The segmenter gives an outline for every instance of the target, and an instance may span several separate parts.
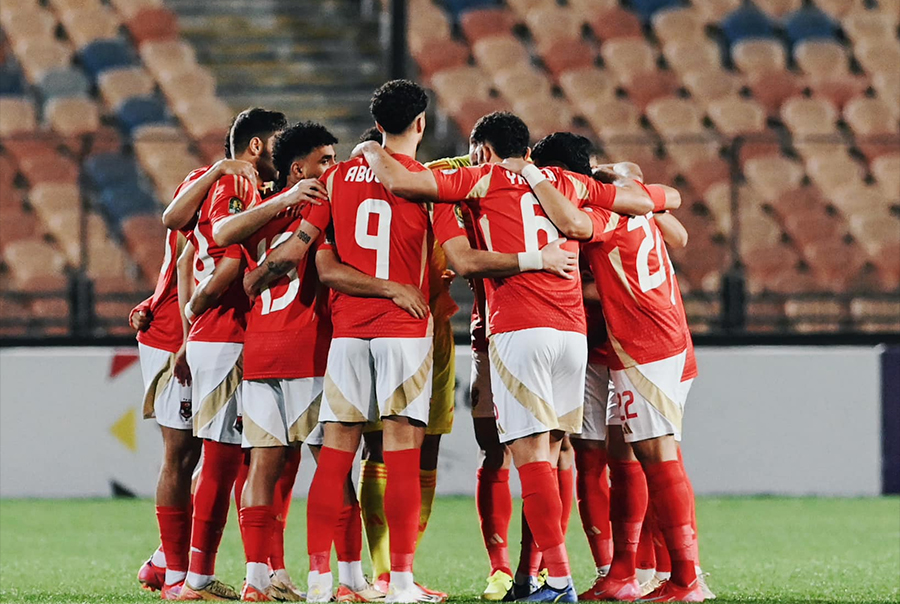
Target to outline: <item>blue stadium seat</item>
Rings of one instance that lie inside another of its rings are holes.
[[[154,197],[133,183],[129,184],[124,184],[104,189],[100,197],[100,204],[106,212],[116,223],[121,223],[122,219],[141,214],[156,213],[156,202]]]
[[[86,72],[95,80],[100,73],[108,69],[131,66],[137,63],[131,46],[123,40],[116,38],[112,39],[98,40],[89,44],[82,49],[79,54],[81,62]]]
[[[0,66],[0,96],[23,96],[24,90],[21,75],[18,69],[7,63]]]
[[[471,9],[494,7],[501,3],[497,0],[446,0],[445,4],[447,9],[457,18],[461,12]]]
[[[785,30],[792,45],[805,40],[814,39],[835,39],[840,26],[827,14],[815,7],[805,7],[787,16],[784,23]]]
[[[684,6],[686,4],[680,0],[632,0],[631,5],[633,11],[645,22],[649,22],[652,17],[657,11],[668,8],[675,8]]]
[[[764,13],[751,4],[747,4],[731,13],[722,20],[721,28],[728,46],[732,46],[739,41],[751,38],[770,38],[775,37],[776,33],[775,23]]]
[[[89,157],[84,161],[82,174],[90,185],[99,190],[106,189],[124,184],[129,184],[136,186],[139,176],[136,166],[132,158],[124,157],[119,153],[99,153]]]
[[[42,79],[38,87],[39,92],[45,100],[56,97],[87,96],[90,90],[90,83],[86,76],[79,70],[75,69],[66,68],[48,72]]]
[[[126,132],[130,134],[138,127],[149,124],[163,123],[167,123],[166,109],[164,104],[156,98],[150,97],[132,97],[124,102],[119,108],[117,114],[119,121]]]

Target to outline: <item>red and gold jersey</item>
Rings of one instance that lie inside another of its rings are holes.
[[[241,176],[229,175],[219,179],[211,189],[201,208],[193,232],[196,250],[194,268],[194,277],[197,284],[212,276],[219,261],[224,258],[243,258],[242,247],[238,244],[222,248],[216,244],[213,235],[214,224],[261,202],[259,193],[250,181]],[[243,342],[249,301],[243,290],[241,279],[236,278],[219,300],[217,305],[198,316],[192,325],[188,340],[193,341],[220,342]]]
[[[135,310],[145,312],[152,317],[148,330],[137,333],[137,341],[145,345],[170,352],[177,352],[184,341],[183,327],[177,292],[177,275],[178,231],[167,230],[166,242],[163,262],[154,292],[151,297],[140,304]]]
[[[600,364],[608,367],[610,363],[609,356],[612,352],[610,348],[606,325],[601,304],[597,301],[585,297],[584,302],[586,319],[588,351],[588,362],[592,364]],[[595,281],[586,257],[582,255],[579,259],[581,277],[585,288],[590,287],[596,287]]]
[[[342,262],[368,275],[418,287],[428,299],[430,291],[428,269],[433,242],[427,206],[391,195],[374,176],[363,157],[339,163],[322,176],[332,205],[331,241]],[[334,292],[332,300],[332,319],[335,337],[369,338],[384,337],[423,337],[427,335],[430,318],[416,319],[388,299],[378,298],[365,299]],[[409,156],[394,154],[394,158],[411,170],[420,171],[426,168]]]
[[[626,217],[596,208],[594,213],[605,225],[596,233],[593,241],[582,248],[597,282],[611,346],[610,368],[617,369],[645,364],[678,355],[689,347],[690,335],[673,270],[661,233],[651,216]]]
[[[441,201],[463,201],[472,213],[476,225],[477,248],[504,253],[534,252],[559,237],[558,231],[546,215],[524,178],[496,164],[487,164],[479,167],[461,168],[435,172]],[[565,331],[586,332],[580,277],[569,281],[543,272],[529,272],[502,279],[484,279],[489,333],[497,333],[543,327]],[[555,168],[544,168],[542,173],[578,208],[589,202],[600,207],[611,208],[615,197],[615,187],[600,183],[588,177]],[[570,241],[563,245],[565,249],[578,253],[578,242]]]
[[[692,338],[688,328],[687,339],[688,346],[685,365],[682,377],[682,381],[686,381],[695,378],[698,374],[698,370]],[[676,302],[685,318],[685,325],[687,325],[686,313],[685,310],[679,282],[673,271],[671,274],[675,290]]]
[[[173,199],[177,198],[180,193],[189,185],[206,174],[212,168],[212,164],[192,171],[188,175],[177,188],[173,196]],[[193,232],[197,222],[198,211],[197,215],[186,225],[179,230],[187,239],[190,243],[196,247],[196,241]]]
[[[273,282],[256,297],[248,316],[244,344],[244,379],[294,379],[324,376],[327,356],[331,338],[331,328],[327,289],[320,284],[314,261],[316,248],[314,242],[304,259],[286,275]],[[292,237],[304,219],[324,232],[330,220],[330,204],[306,205],[298,211],[294,208],[282,212],[242,243],[250,271],[262,264],[271,250]],[[268,203],[278,195],[266,199],[263,203]]]

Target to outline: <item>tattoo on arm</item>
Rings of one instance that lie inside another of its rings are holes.
[[[309,234],[302,230],[298,230],[297,233],[297,237],[302,241],[307,244],[309,244],[311,240],[311,236]]]
[[[270,274],[281,276],[286,274],[292,267],[292,263],[285,261],[280,262],[272,261],[267,261],[267,269]]]

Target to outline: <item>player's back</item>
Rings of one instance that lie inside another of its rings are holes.
[[[391,195],[377,180],[364,159],[360,157],[336,165],[322,177],[331,201],[332,223],[332,242],[342,262],[370,276],[418,287],[428,299],[429,293],[428,265],[433,243],[427,206]],[[429,319],[416,319],[389,300],[380,298],[362,299],[335,292],[332,307],[334,337],[372,338],[379,337],[424,337],[428,331]],[[395,153],[394,157],[410,170],[420,171],[426,168],[408,156]]]
[[[142,344],[167,351],[174,352],[180,348],[184,338],[180,311],[177,294],[177,273],[178,231],[167,230],[164,257],[154,292],[149,301],[149,308],[152,318],[149,328],[145,331],[138,332],[137,339]]]

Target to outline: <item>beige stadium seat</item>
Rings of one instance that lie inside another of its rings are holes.
[[[794,49],[794,56],[798,66],[807,76],[816,80],[830,79],[849,72],[849,58],[844,45],[836,41],[816,40],[809,40],[797,44]]]
[[[705,22],[697,10],[690,8],[676,8],[656,12],[651,19],[653,30],[660,42],[664,44],[678,40],[699,40],[705,36]]]
[[[785,303],[785,313],[793,330],[799,333],[833,333],[841,330],[841,323],[845,317],[844,306],[834,300],[813,300],[791,299]]]
[[[57,14],[63,14],[75,10],[81,10],[87,12],[102,8],[102,4],[100,0],[50,0],[49,4]]]
[[[523,21],[531,11],[545,9],[551,7],[557,6],[555,0],[508,0],[506,3],[517,16]]]
[[[693,170],[695,166],[702,162],[715,163],[719,160],[719,144],[713,140],[707,142],[697,141],[684,142],[680,144],[675,144],[671,142],[667,143],[666,148],[668,153],[683,175],[688,171]]]
[[[582,112],[584,107],[588,107],[594,100],[609,99],[615,97],[615,84],[604,70],[594,67],[584,67],[563,72],[559,77],[559,85],[570,102]]]
[[[639,121],[640,113],[632,103],[622,99],[611,98],[613,99],[594,99],[586,108],[585,118],[599,137],[603,139],[619,135],[626,135],[641,134],[643,130]]]
[[[872,79],[872,84],[877,92],[877,96],[889,106],[895,119],[900,119],[900,73],[895,72],[877,73]]]
[[[759,206],[747,204],[740,207],[739,215],[741,236],[740,241],[740,250],[742,255],[749,256],[759,250],[775,248],[781,244],[783,236],[781,228],[772,216],[763,211]],[[717,195],[724,193],[729,195],[722,200],[729,204],[728,208],[730,212],[730,193],[727,189],[716,188],[718,189],[709,191],[705,199],[709,204],[709,194],[713,192]]]
[[[877,98],[859,97],[849,102],[843,109],[843,118],[857,137],[864,136],[887,135],[894,134],[900,136],[896,122],[893,118],[891,108],[883,101]],[[894,141],[896,145],[899,141]]]
[[[718,23],[727,15],[740,7],[742,0],[694,0],[691,4],[698,12],[702,17],[706,23]]]
[[[620,79],[629,73],[644,73],[656,71],[656,52],[652,45],[644,39],[632,38],[622,38],[606,41],[601,46],[600,53],[608,69]]]
[[[876,258],[880,253],[886,249],[900,244],[900,220],[888,214],[862,213],[850,217],[850,230],[858,242],[872,258]]]
[[[153,94],[155,87],[153,79],[142,67],[125,68],[108,70],[101,73],[98,79],[100,93],[106,104],[115,111],[125,100],[137,96],[148,96]]]
[[[841,21],[842,28],[847,35],[854,44],[870,41],[892,40],[897,32],[892,27],[889,19],[885,19],[883,14],[879,11],[856,10],[845,16]]]
[[[552,83],[544,74],[528,64],[519,64],[500,71],[494,75],[495,88],[510,102],[526,97],[531,96],[537,98],[548,98],[552,96]]]
[[[855,55],[858,61],[866,72],[871,76],[878,73],[896,73],[897,67],[900,62],[900,42],[896,39],[888,40],[864,41],[856,46]]]
[[[181,102],[175,106],[175,111],[185,128],[192,137],[198,139],[210,133],[227,130],[234,114],[233,110],[221,100],[216,98],[209,98],[203,99],[200,98]]]
[[[23,52],[22,44],[29,40],[48,40],[53,38],[57,22],[52,12],[40,8],[35,4],[30,8],[7,12],[2,24],[8,40],[21,59]]]
[[[722,72],[721,55],[718,45],[707,39],[699,39],[693,40],[685,39],[666,43],[663,48],[663,54],[670,68],[677,73],[684,74],[692,71],[703,70],[714,72]]]
[[[882,16],[882,18],[892,24],[896,28],[900,23],[900,0],[878,0],[877,12]]]
[[[694,99],[706,108],[713,101],[724,98],[736,98],[739,94],[743,85],[741,78],[733,73],[724,71],[715,72],[699,69],[684,74],[682,78],[685,87]]]
[[[100,114],[95,102],[86,98],[76,97],[53,98],[45,105],[45,117],[51,128],[63,137],[73,136],[79,136],[95,132],[100,126]]]
[[[832,190],[826,191],[827,196],[832,205],[836,207],[844,217],[850,220],[857,216],[865,216],[886,217],[890,215],[890,205],[895,202],[896,194],[892,196],[885,195],[879,187],[850,182]]]
[[[776,72],[786,70],[787,58],[783,44],[777,40],[759,39],[751,39],[736,43],[732,49],[732,59],[739,70],[749,75],[762,72]]]
[[[120,23],[118,16],[110,9],[103,7],[98,7],[91,10],[77,8],[68,10],[62,13],[61,20],[68,35],[78,50],[96,40],[113,38],[118,35]]]
[[[900,332],[900,300],[855,298],[850,302],[850,314],[856,328],[868,332]]]
[[[581,23],[588,23],[598,14],[617,8],[619,4],[619,0],[569,0],[567,4],[570,10],[577,16]]]
[[[160,85],[166,96],[174,102],[187,98],[196,97],[216,97],[216,78],[207,68],[197,65],[191,65],[185,69],[175,72],[162,72],[160,79]]]
[[[112,7],[121,15],[122,19],[127,21],[136,15],[141,10],[147,8],[161,8],[164,4],[163,0],[109,0]]]
[[[538,47],[542,49],[547,48],[558,40],[571,39],[580,39],[583,22],[579,15],[570,10],[557,6],[530,11],[525,18],[529,30]]]
[[[830,141],[814,140],[815,138],[830,135],[837,137],[836,123],[838,116],[838,112],[830,102],[816,98],[794,97],[783,103],[780,113],[782,120],[794,138],[795,147],[803,153],[802,149],[805,147],[838,143],[840,140]]]
[[[73,52],[71,47],[64,43],[51,38],[30,39],[23,43],[18,53],[23,72],[30,83],[35,84],[39,83],[48,72],[69,67]]]
[[[814,155],[805,161],[806,171],[811,181],[821,190],[826,192],[835,190],[849,183],[853,184],[862,185],[865,172],[862,166],[845,153],[838,153],[826,155]]]
[[[836,20],[842,23],[842,27],[846,25],[845,17],[864,10],[865,0],[814,0],[814,4],[821,10]]]
[[[0,97],[0,136],[6,137],[18,134],[26,134],[34,131],[36,127],[36,117],[34,105],[28,100],[23,98],[9,97]]]
[[[768,202],[773,202],[785,192],[799,187],[804,177],[804,171],[802,165],[798,162],[779,155],[773,155],[749,159],[744,166],[744,173],[748,182],[759,195]]]
[[[542,99],[526,97],[513,104],[513,109],[528,125],[531,136],[534,141],[538,140],[556,131],[568,131],[572,129],[573,112],[567,103],[563,100],[555,98]]]
[[[799,9],[803,5],[803,0],[754,0],[754,4],[761,10],[770,16],[779,19]]]
[[[505,69],[530,62],[530,58],[526,49],[517,39],[510,35],[500,35],[481,39],[473,45],[472,50],[477,64],[488,73],[494,74]]]
[[[451,26],[443,12],[438,9],[436,13],[422,13],[412,12],[408,26],[408,40],[411,51],[415,54],[423,51],[428,46],[437,41],[446,41],[452,38]]]
[[[433,75],[430,85],[437,95],[443,108],[452,113],[460,109],[465,101],[471,99],[486,99],[490,94],[489,77],[479,67],[461,67],[442,71]]]
[[[180,40],[166,40],[164,41],[148,41],[140,45],[139,52],[141,59],[151,73],[158,79],[163,72],[182,70],[192,64],[196,64],[196,57],[192,47],[187,42]]]
[[[882,155],[871,162],[871,172],[875,179],[877,185],[886,196],[891,197],[896,201],[900,196],[900,153],[894,153]]]
[[[49,244],[38,239],[31,239],[13,242],[5,246],[2,253],[3,259],[10,268],[13,278],[13,284],[21,286],[37,278],[46,277],[57,277],[61,275],[66,265],[65,257],[55,248]]]
[[[182,179],[188,174],[194,170],[203,166],[202,162],[196,157],[192,155],[185,155],[177,154],[171,156],[155,157],[148,167],[148,170],[159,188],[167,187],[177,180]]]
[[[763,132],[765,128],[766,114],[765,109],[758,103],[750,99],[733,98],[725,97],[711,102],[708,106],[707,111],[710,118],[718,130],[727,136],[733,136]]]
[[[676,137],[680,135],[700,134],[705,131],[702,122],[703,112],[692,100],[673,97],[665,97],[653,101],[646,107],[646,114],[652,126],[665,137]]]
[[[29,191],[28,200],[38,216],[44,223],[48,223],[52,216],[59,215],[75,216],[79,214],[82,203],[80,191],[77,185],[73,184],[45,182],[35,186]]]

